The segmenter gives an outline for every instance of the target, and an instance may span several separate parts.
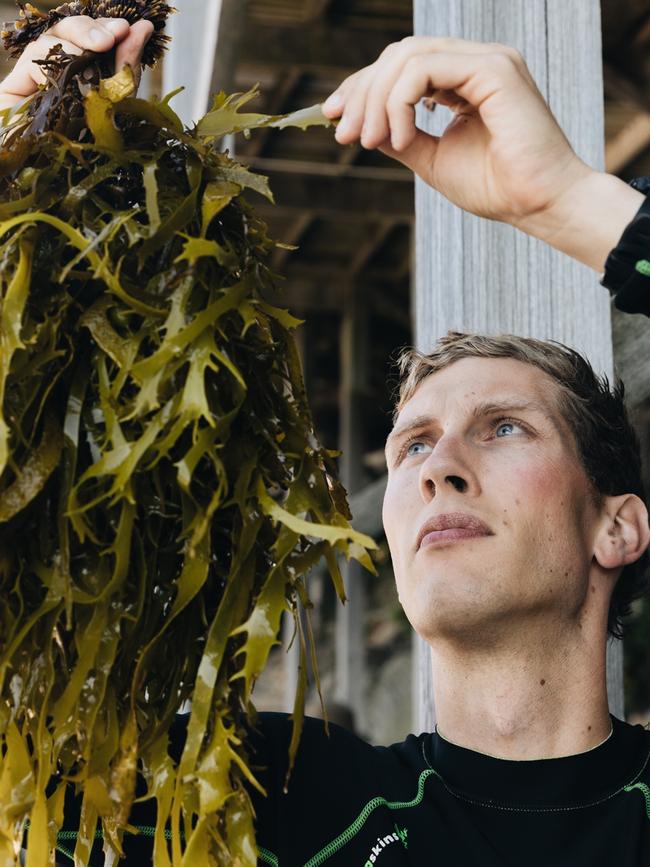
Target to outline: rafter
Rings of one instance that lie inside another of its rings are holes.
[[[307,212],[302,214],[298,215],[289,232],[284,234],[283,243],[295,246],[299,245],[301,241],[314,221],[314,217],[311,213]],[[276,248],[273,253],[271,260],[271,269],[279,273],[282,273],[288,260],[292,255],[293,251],[281,248]]]
[[[240,160],[252,168],[265,173],[283,174],[327,178],[342,178],[378,182],[398,183],[413,186],[413,174],[406,168],[394,166],[352,166],[342,162],[323,162],[308,160],[280,159],[241,154]]]
[[[389,42],[398,41],[408,34],[402,30],[397,31],[385,30],[351,29],[319,23],[308,27],[285,27],[256,22],[254,26],[248,27],[243,37],[238,58],[241,64],[250,63],[256,66],[284,67],[288,65],[298,65],[306,72],[313,72],[338,70],[340,74],[357,70],[361,66],[374,62]]]
[[[615,174],[619,173],[634,159],[650,147],[650,112],[638,112],[615,136],[606,142],[605,159],[607,172]]]
[[[264,107],[265,113],[272,115],[281,114],[287,102],[299,86],[303,78],[303,70],[298,66],[291,66],[280,78],[279,83]],[[257,132],[252,138],[247,150],[246,158],[261,156],[272,133],[272,128],[267,127]]]
[[[382,220],[370,230],[368,239],[356,251],[347,270],[351,276],[355,276],[359,274],[382,245],[396,224],[393,219],[389,218]]]

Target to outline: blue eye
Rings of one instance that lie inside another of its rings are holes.
[[[413,454],[418,454],[416,453],[412,453],[411,449],[415,446],[427,446],[425,445],[427,444],[422,441],[418,441],[416,440],[409,444],[406,450],[407,457],[408,456],[413,456]]]
[[[515,429],[522,429],[519,425],[513,422],[502,422],[497,426],[496,431],[496,436],[502,438],[509,435],[513,433]],[[505,434],[500,434],[499,432],[504,430],[509,432]]]

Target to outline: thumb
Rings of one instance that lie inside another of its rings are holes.
[[[432,186],[433,169],[440,140],[440,136],[434,136],[416,128],[416,134],[411,143],[398,151],[391,146],[389,138],[378,147],[379,151],[400,162],[420,177],[428,184]]]

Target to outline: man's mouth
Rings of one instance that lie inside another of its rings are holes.
[[[441,547],[461,540],[494,535],[492,531],[482,520],[465,513],[447,513],[432,518],[425,522],[419,531],[416,544],[416,550],[423,548]]]

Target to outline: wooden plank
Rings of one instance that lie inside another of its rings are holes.
[[[368,366],[367,355],[367,311],[359,284],[348,283],[346,287],[340,339],[341,353],[340,424],[339,448],[343,451],[340,461],[340,478],[348,493],[352,495],[363,487],[365,479],[362,462],[364,435],[361,395],[365,392]],[[335,632],[336,649],[335,668],[335,701],[342,703],[353,711],[356,725],[363,732],[367,727],[367,714],[363,686],[365,682],[365,647],[364,634],[365,594],[364,590],[365,570],[355,561],[340,563],[347,597],[346,605],[337,605]]]
[[[388,42],[396,41],[407,35],[409,31],[388,29],[370,30],[366,28],[354,29],[324,24],[306,26],[278,26],[257,21],[253,27],[247,28],[242,40],[239,57],[241,63],[253,62],[256,66],[281,67],[298,64],[305,72],[331,74],[333,70],[342,75],[374,62]]]
[[[647,149],[650,145],[650,113],[642,111],[636,114],[619,132],[615,137],[606,142],[606,151],[605,155],[606,169],[609,173],[617,174],[624,170],[626,166]]]
[[[348,270],[351,277],[355,277],[363,270],[374,255],[382,245],[395,226],[395,221],[390,218],[379,221],[377,225],[372,226],[369,231],[369,236],[366,242],[358,248],[349,266]]]
[[[385,216],[393,216],[396,222],[410,222],[414,217],[414,195],[412,182],[368,183],[366,179],[357,177],[331,178],[326,185],[319,176],[265,171],[279,208],[285,212],[309,210],[314,216],[335,218],[344,213],[346,219],[358,219],[368,221]],[[250,197],[261,215],[278,213],[274,207],[269,207],[261,197]]]
[[[416,184],[416,314],[418,347],[426,352],[447,329],[516,333],[560,340],[585,353],[599,371],[612,373],[612,351],[609,300],[594,272],[507,226],[465,214],[418,180]],[[579,155],[596,169],[604,167],[602,75],[600,13],[598,0],[570,3],[556,0],[415,0],[415,31],[422,35],[442,35],[512,44],[522,52],[539,87]],[[435,722],[429,647],[416,635],[414,681],[414,731],[431,730]],[[622,645],[615,643],[608,656],[608,683],[612,713],[623,716]],[[418,124],[434,134],[440,134],[452,115],[439,107],[434,114],[418,109]]]
[[[289,232],[283,235],[282,242],[288,245],[295,246],[299,246],[302,239],[312,224],[314,219],[313,215],[308,212],[303,214],[299,214]],[[273,252],[271,259],[271,269],[276,272],[281,274],[283,273],[287,262],[296,251],[293,251],[281,248],[276,248]]]
[[[279,83],[265,103],[263,110],[266,114],[275,115],[283,113],[286,103],[299,86],[303,78],[303,70],[297,66],[292,66],[280,76]],[[267,127],[257,131],[248,146],[245,159],[262,156],[265,147],[272,133],[272,128]]]
[[[238,157],[242,163],[259,172],[298,175],[321,178],[352,178],[364,181],[398,183],[411,187],[413,182],[412,175],[407,169],[389,166],[355,166],[346,160],[354,160],[356,156],[353,149],[344,149],[341,159],[336,162],[322,162],[315,160],[305,160],[265,157],[247,153],[240,153]]]
[[[178,13],[170,17],[167,28],[172,41],[163,65],[163,89],[166,94],[182,86],[186,89],[176,96],[173,103],[173,108],[188,126],[203,117],[208,106],[210,85],[222,13],[226,11],[233,0],[214,0],[207,4],[202,0],[177,0]]]

